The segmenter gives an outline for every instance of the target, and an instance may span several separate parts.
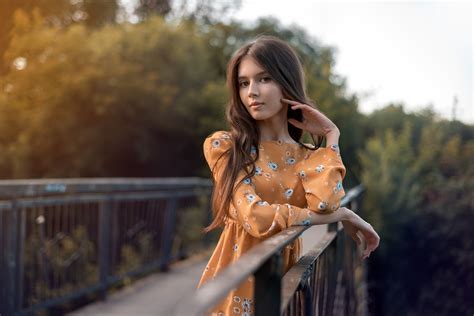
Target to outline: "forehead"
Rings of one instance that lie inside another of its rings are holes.
[[[259,74],[267,71],[259,65],[256,61],[255,59],[250,56],[246,56],[244,57],[243,57],[239,65],[238,70],[238,77],[251,77]]]

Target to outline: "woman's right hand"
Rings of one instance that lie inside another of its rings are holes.
[[[347,213],[346,219],[341,221],[347,234],[355,241],[357,245],[361,245],[362,242],[360,237],[365,238],[366,246],[362,256],[361,261],[369,257],[371,252],[375,250],[379,246],[380,238],[379,236],[372,226],[358,215],[349,209],[345,208]],[[361,236],[358,233],[360,232]]]

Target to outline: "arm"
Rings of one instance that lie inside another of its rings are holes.
[[[328,224],[341,221],[348,221],[353,215],[353,211],[350,210],[344,207],[342,207],[331,213],[323,214],[321,214],[316,212],[312,212],[310,216],[310,225],[317,225]]]
[[[340,201],[345,194],[342,185],[342,181],[346,171],[340,156],[339,151],[338,143],[340,132],[336,125],[327,117],[321,112],[310,105],[287,99],[282,99],[281,101],[291,105],[292,110],[301,110],[303,115],[302,122],[291,118],[287,121],[297,127],[317,137],[325,136],[327,148],[320,148],[309,155],[310,157],[300,163],[298,169],[303,186],[306,192],[306,197],[309,208],[319,213],[330,213],[336,211],[339,207]]]
[[[314,217],[315,211],[307,208],[302,208],[288,204],[269,203],[263,200],[256,194],[254,185],[250,179],[246,179],[235,188],[229,211],[229,216],[238,222],[248,233],[257,238],[265,238],[274,234],[291,226],[304,225],[311,225],[313,219],[318,223],[322,224],[341,220],[339,216],[343,213],[340,212],[322,221],[323,214],[318,217]],[[224,156],[217,164],[217,160],[231,145],[230,134],[223,132],[216,132],[205,140],[203,147],[205,157],[214,175],[218,185],[219,178],[225,163],[226,158]],[[238,176],[236,184],[245,177],[245,172],[241,171]]]
[[[297,163],[296,168],[299,174],[302,185],[304,189],[308,208],[320,214],[327,214],[335,211],[339,208],[341,200],[345,194],[342,183],[346,171],[339,153],[338,147],[333,144],[330,147],[320,148],[314,151],[309,151],[305,158]]]
[[[326,146],[330,147],[328,146],[334,145],[338,146],[339,136],[340,138],[340,132],[338,128],[336,126],[336,128],[330,131],[326,136]]]

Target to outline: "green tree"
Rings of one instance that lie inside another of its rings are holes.
[[[60,26],[65,27],[72,24],[83,23],[92,27],[98,27],[108,23],[114,23],[119,7],[115,0],[17,0],[13,1],[0,1],[0,74],[6,73],[10,65],[3,60],[3,55],[10,45],[12,34],[12,30],[14,26],[15,15],[21,11],[25,14],[32,14],[35,10],[41,12],[41,22],[45,24],[58,27]]]
[[[210,53],[214,62],[214,67],[220,76],[224,77],[228,60],[239,46],[259,35],[273,35],[287,41],[294,47],[302,61],[306,76],[308,96],[315,101],[317,107],[330,117],[334,121],[341,131],[341,147],[343,159],[348,170],[345,180],[345,185],[349,187],[361,182],[359,178],[361,173],[360,166],[355,153],[364,144],[365,124],[364,117],[358,110],[358,95],[347,93],[345,79],[334,72],[334,48],[324,46],[316,39],[310,35],[302,28],[295,26],[284,26],[275,18],[260,18],[252,26],[236,21],[228,23],[221,22],[215,24],[211,27],[207,26],[200,29],[209,45]]]
[[[407,115],[401,110],[391,106],[372,115],[377,116],[396,111],[395,119],[386,123],[392,128],[386,129],[381,125],[374,129],[374,136],[368,141],[364,150],[359,153],[363,170],[363,182],[367,188],[363,209],[368,219],[380,233],[381,244],[370,260],[369,289],[374,301],[373,312],[377,315],[462,315],[473,309],[468,293],[472,293],[472,283],[461,280],[474,278],[472,265],[474,249],[468,223],[474,219],[472,194],[474,178],[473,167],[469,160],[473,152],[472,126],[460,128],[458,122],[436,121],[430,111]],[[465,131],[465,142],[455,131]],[[371,124],[381,122],[381,116]]]
[[[138,25],[111,26],[95,31],[80,25],[72,26],[67,29],[31,26],[32,21],[23,16],[6,57],[13,64],[23,59],[22,66],[1,79],[1,84],[10,88],[0,92],[2,118],[7,124],[0,126],[5,132],[1,146],[6,154],[1,157],[2,177],[9,178],[41,177],[114,176],[169,176],[190,175],[201,166],[201,161],[193,158],[202,151],[202,139],[211,131],[203,126],[215,112],[220,114],[225,94],[223,85],[212,70],[204,42],[195,33],[193,25],[186,23],[171,27],[158,17]]]

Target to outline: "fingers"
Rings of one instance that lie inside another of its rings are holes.
[[[286,103],[291,105],[291,109],[294,110],[301,109],[303,110],[309,108],[307,107],[312,108],[312,107],[306,104],[298,102],[299,101],[288,100],[290,99],[280,98],[281,102]]]
[[[364,238],[366,243],[366,246],[362,255],[361,260],[363,260],[370,257],[371,252],[375,251],[375,249],[379,247],[380,238],[370,224],[369,223],[370,229],[370,230],[365,232],[363,235]]]
[[[362,241],[360,237],[356,234],[355,234],[351,236],[354,241],[355,241],[357,245],[361,245],[362,243]]]
[[[302,103],[288,99],[282,98],[281,99],[280,98],[281,102],[293,105],[298,105]]]

